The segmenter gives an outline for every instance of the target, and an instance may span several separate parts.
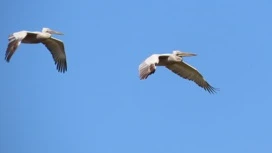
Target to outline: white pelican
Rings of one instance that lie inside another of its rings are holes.
[[[183,52],[176,50],[174,50],[172,54],[154,54],[149,57],[142,62],[139,66],[139,74],[140,80],[147,79],[149,75],[153,74],[156,70],[156,66],[164,66],[179,76],[189,80],[193,81],[199,86],[203,88],[210,93],[215,93],[217,89],[211,86],[195,68],[184,62],[183,61],[182,57],[191,56],[196,56],[196,54]]]
[[[38,32],[22,31],[16,32],[10,35],[8,39],[9,43],[6,51],[5,58],[6,61],[9,62],[12,56],[18,47],[21,43],[21,42],[27,44],[36,44],[40,43],[44,44],[46,48],[50,51],[55,62],[57,70],[60,72],[65,73],[67,70],[67,66],[65,50],[64,45],[62,41],[52,37],[51,35],[54,34],[63,35],[63,33],[52,30],[48,28],[44,28],[43,27],[42,32]]]

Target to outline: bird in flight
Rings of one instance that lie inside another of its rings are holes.
[[[6,50],[5,59],[8,63],[16,50],[21,43],[30,44],[36,44],[41,43],[50,51],[56,66],[56,68],[58,72],[65,73],[67,70],[67,64],[65,50],[64,45],[62,41],[53,37],[52,38],[52,34],[63,35],[63,33],[56,31],[52,30],[49,28],[44,28],[43,27],[42,32],[37,32],[25,31],[25,30],[13,33],[14,34],[9,35],[9,39],[8,37],[9,42]]]
[[[141,80],[147,79],[150,75],[155,73],[156,69],[156,66],[164,66],[170,70],[174,73],[185,79],[187,79],[193,81],[199,86],[210,93],[216,93],[217,89],[210,85],[198,71],[197,69],[191,66],[183,61],[183,57],[197,56],[195,55],[197,54],[191,53],[182,52],[178,50],[174,50],[172,53],[166,54],[154,54],[145,59],[139,66],[138,70],[140,79]]]

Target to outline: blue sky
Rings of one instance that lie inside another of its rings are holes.
[[[176,0],[139,0],[135,1],[115,0],[85,1],[81,0],[73,1],[52,1],[17,0],[4,2],[0,7],[1,19],[3,23],[0,40],[2,52],[0,90],[0,153],[142,153],[242,153],[271,153],[272,136],[271,109],[272,105],[271,80],[272,75],[271,70],[272,41],[271,1],[235,0],[192,0],[188,1]],[[154,53],[168,53],[175,49],[196,53],[198,56],[184,59],[198,69],[210,84],[221,89],[217,94],[212,95],[200,88],[192,82],[180,78],[165,68],[159,67],[154,75],[143,81],[138,78],[138,65],[147,57]],[[64,41],[68,63],[68,71],[64,74],[58,73],[50,54],[43,45],[28,45],[22,44],[12,58],[10,63],[5,62],[4,56],[8,41],[8,34],[22,30],[39,31],[44,27],[48,27],[62,32],[66,35],[56,37]]]

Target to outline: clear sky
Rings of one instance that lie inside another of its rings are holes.
[[[1,74],[0,87],[0,153],[272,153],[272,112],[271,73],[272,38],[271,1],[267,0],[204,0],[140,0],[134,1],[120,0],[74,1],[62,0],[56,1],[17,0],[1,2],[0,9],[2,23],[1,27],[0,48],[2,52],[0,63]],[[185,61],[197,68],[211,85],[220,89],[219,93],[212,95],[205,91],[192,82],[179,77],[163,67],[158,67],[156,73],[145,80],[139,80],[138,65],[147,57],[154,53],[168,53],[175,49],[196,53],[196,57],[185,58]],[[64,36],[55,36],[65,43],[68,66],[67,74],[58,73],[50,53],[43,45],[21,45],[8,64],[4,59],[8,35],[19,30],[40,31],[44,26],[63,32]]]

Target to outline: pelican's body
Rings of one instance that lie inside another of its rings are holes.
[[[172,54],[154,54],[149,57],[139,65],[139,76],[141,80],[146,79],[147,79],[149,75],[153,74],[156,70],[156,66],[164,66],[176,74],[186,79],[194,81],[198,85],[206,90],[210,93],[214,93],[216,89],[210,85],[196,69],[183,61],[182,57],[191,56],[196,56],[196,54],[190,53],[181,52],[177,50],[174,50]]]
[[[62,33],[55,31],[52,30],[48,28],[44,28],[43,27],[42,32],[19,31],[12,34],[8,37],[9,43],[6,52],[5,59],[8,63],[9,62],[12,56],[18,47],[21,43],[30,44],[36,44],[41,43],[45,45],[45,46],[51,53],[56,65],[57,65],[57,69],[59,72],[63,72],[67,71],[67,66],[65,50],[64,45],[62,41],[52,37],[52,34],[56,34],[63,35]]]

